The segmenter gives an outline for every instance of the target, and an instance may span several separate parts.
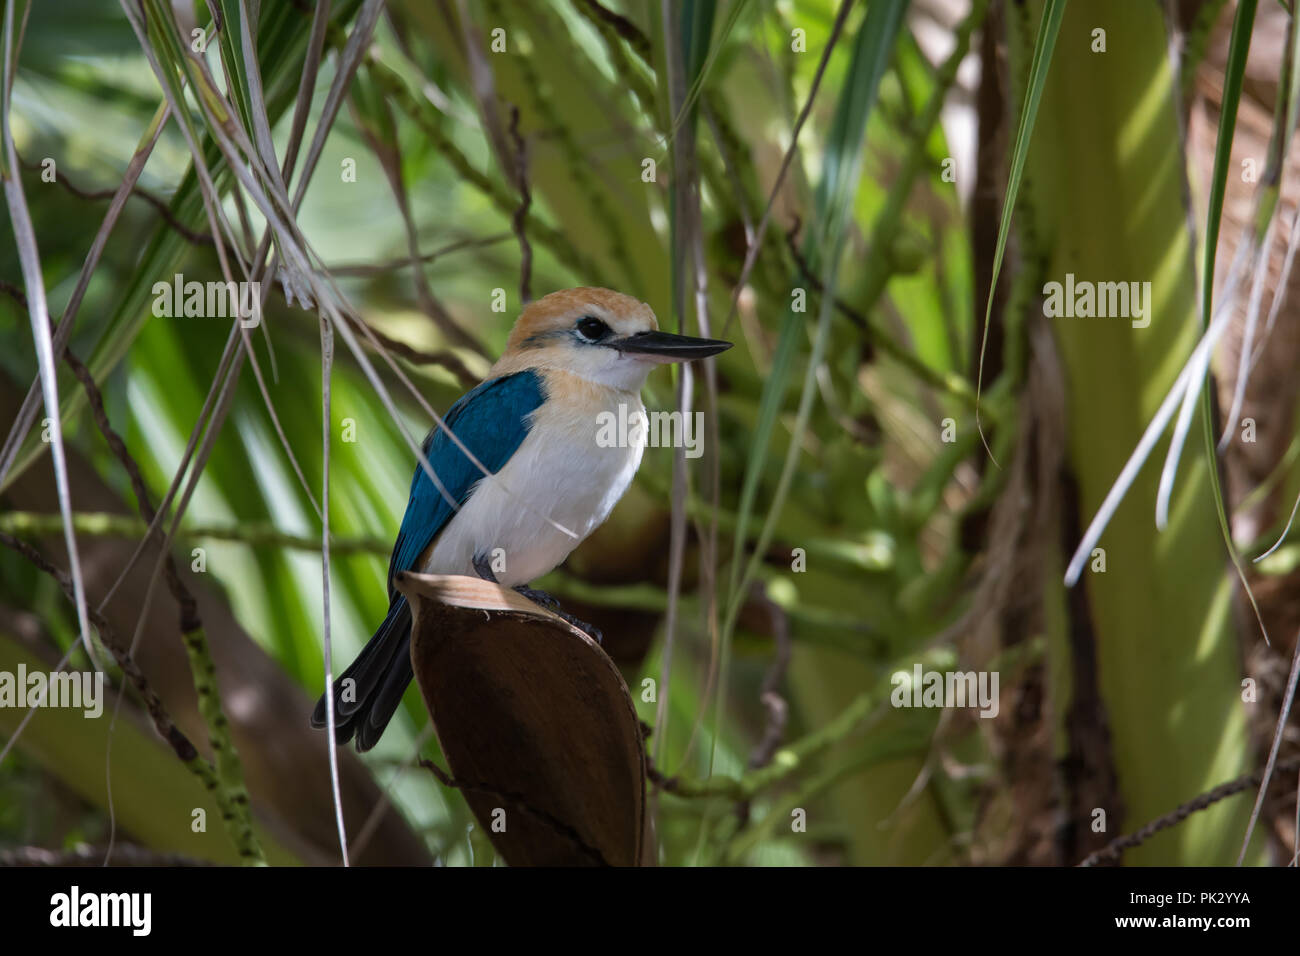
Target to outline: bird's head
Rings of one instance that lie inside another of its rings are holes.
[[[504,354],[493,370],[498,375],[530,368],[561,368],[587,381],[626,390],[637,391],[655,365],[706,358],[732,347],[730,342],[660,332],[653,312],[646,304],[628,296],[602,288],[578,288],[553,292],[527,305],[513,328]]]

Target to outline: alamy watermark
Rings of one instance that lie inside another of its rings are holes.
[[[238,318],[243,328],[255,328],[261,322],[261,281],[185,281],[182,273],[175,273],[172,282],[161,280],[152,285],[153,302],[152,315],[160,317]]]
[[[637,445],[653,447],[684,447],[686,458],[698,458],[703,454],[702,443],[704,424],[703,412],[697,411],[689,415],[679,411],[657,411],[649,413],[639,408],[630,412],[627,404],[620,402],[617,412],[607,410],[598,413],[596,443],[600,447],[631,447]]]
[[[82,892],[79,886],[74,884],[67,893],[54,893],[50,899],[51,910],[49,920],[51,927],[62,928],[92,927],[127,928],[137,937],[150,935],[151,929],[152,896],[150,892]]]
[[[1129,318],[1133,328],[1146,328],[1151,322],[1152,293],[1150,281],[1110,282],[1076,281],[1073,273],[1066,273],[1065,282],[1050,281],[1043,286],[1044,315],[1050,318],[1063,317]]]
[[[890,695],[891,704],[897,708],[923,707],[936,708],[979,707],[981,718],[995,718],[999,712],[999,671],[948,672],[925,671],[918,662],[911,671],[897,671],[890,677],[894,688]]]
[[[103,713],[103,692],[104,676],[102,672],[56,672],[28,671],[25,664],[20,663],[16,672],[0,671],[0,707],[33,708],[59,708],[82,709],[87,718],[97,718]]]

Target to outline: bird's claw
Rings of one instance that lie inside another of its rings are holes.
[[[529,600],[549,610],[558,611],[560,605],[556,598],[543,590],[531,588],[523,585],[514,587],[515,591]]]
[[[562,611],[556,610],[555,613],[562,617],[571,624],[582,631],[599,645],[603,645],[603,632],[595,626],[579,619]]]
[[[475,571],[479,577],[492,583],[498,583],[497,579],[491,568],[486,555],[482,554],[476,554],[473,558],[472,563]]]
[[[562,610],[557,599],[545,591],[520,585],[515,588],[516,592],[520,594],[534,603],[547,609],[586,634],[598,644],[603,644],[603,632],[598,628]]]

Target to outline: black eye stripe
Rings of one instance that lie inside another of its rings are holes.
[[[575,326],[579,334],[588,341],[599,341],[610,333],[610,328],[606,323],[598,318],[588,315],[579,319]]]

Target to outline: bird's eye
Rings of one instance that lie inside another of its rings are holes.
[[[597,342],[611,332],[609,326],[601,320],[592,316],[585,316],[578,321],[576,327],[579,333],[588,341]]]

